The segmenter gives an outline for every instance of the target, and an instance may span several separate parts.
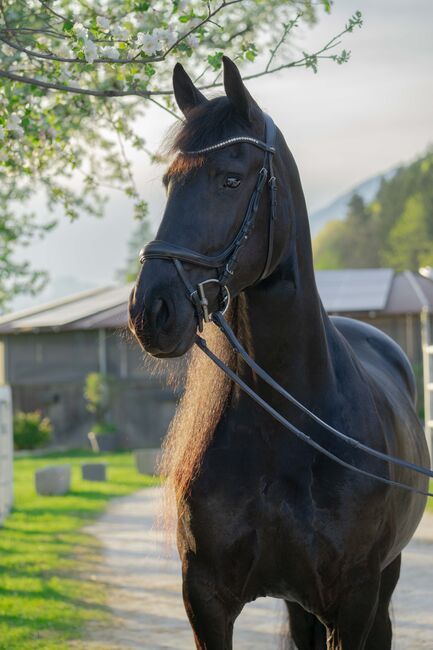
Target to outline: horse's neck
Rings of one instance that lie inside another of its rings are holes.
[[[329,392],[335,384],[333,362],[330,347],[335,339],[335,330],[323,308],[317,291],[313,267],[312,252],[307,213],[300,180],[295,166],[292,171],[290,205],[293,215],[291,239],[292,243],[283,260],[269,279],[247,290],[240,298],[242,315],[239,333],[250,354],[275,379],[286,388],[309,401],[317,390]],[[240,371],[254,380],[244,365]]]

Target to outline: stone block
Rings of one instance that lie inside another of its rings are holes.
[[[92,481],[107,481],[107,467],[106,463],[83,463],[81,466],[82,472],[82,476],[83,480]]]
[[[149,448],[145,449],[139,449],[134,452],[137,471],[141,474],[154,475],[154,476],[158,474],[158,469],[157,469],[161,451],[159,448]]]
[[[35,483],[36,491],[39,495],[48,496],[57,496],[66,494],[69,491],[71,483],[71,465],[62,465],[48,466],[35,471]]]

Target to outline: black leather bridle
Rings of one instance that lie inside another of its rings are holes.
[[[262,167],[258,173],[256,184],[248,203],[244,218],[238,231],[231,243],[219,254],[210,256],[161,240],[155,240],[146,245],[140,252],[140,263],[147,259],[167,259],[173,262],[186,288],[188,296],[195,307],[200,333],[203,329],[203,323],[212,320],[205,288],[207,284],[217,283],[220,288],[220,307],[225,314],[230,302],[230,291],[227,285],[230,278],[234,275],[241,249],[246,245],[255,222],[264,186],[268,182],[270,205],[270,215],[268,227],[268,242],[266,258],[263,269],[257,281],[264,279],[269,273],[273,255],[274,227],[276,216],[276,181],[273,168],[273,156],[275,152],[276,126],[268,115],[263,114],[265,122],[265,141],[246,136],[234,137],[200,150],[183,152],[186,155],[202,155],[240,143],[246,143],[260,149],[265,153]],[[195,289],[190,282],[183,266],[184,262],[216,271],[217,277],[200,282]]]
[[[239,143],[247,143],[264,151],[264,159],[241,226],[233,240],[220,254],[208,256],[163,240],[155,240],[146,245],[140,252],[140,262],[150,259],[165,259],[173,262],[186,288],[188,296],[196,310],[199,332],[203,331],[203,322],[214,322],[220,329],[233,349],[257,375],[277,392],[322,427],[349,446],[376,458],[405,468],[433,478],[433,471],[410,462],[376,450],[339,431],[319,418],[267,374],[247,353],[224,318],[224,314],[230,304],[230,293],[226,283],[234,274],[238,261],[239,252],[247,242],[254,224],[262,192],[267,180],[269,189],[270,209],[268,228],[268,243],[265,263],[257,282],[267,277],[270,271],[273,254],[274,230],[276,218],[276,180],[273,169],[273,156],[275,152],[276,126],[268,115],[263,114],[265,125],[265,141],[245,136],[234,137],[211,146],[199,150],[182,152],[186,155],[201,155]],[[345,468],[388,485],[401,488],[420,495],[433,497],[433,493],[375,474],[357,467],[343,460],[322,446],[290,422],[262,398],[241,378],[209,349],[204,339],[197,334],[195,342],[202,351],[235,383],[279,423],[308,445]],[[217,277],[206,280],[193,287],[181,262],[216,270]],[[220,288],[220,310],[210,314],[204,286],[211,283],[217,283]]]

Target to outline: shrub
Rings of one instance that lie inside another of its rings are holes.
[[[98,422],[100,423],[95,423],[92,427],[92,431],[96,434],[115,433],[117,430],[115,425],[109,422]]]
[[[15,449],[34,449],[48,444],[52,439],[52,426],[50,421],[47,417],[43,417],[39,411],[25,413],[19,411],[14,417],[13,423],[14,443]]]
[[[94,417],[94,423],[92,427],[92,431],[99,434],[113,432],[116,430],[114,425],[109,420],[109,414],[113,398],[115,387],[114,379],[108,375],[101,373],[94,372],[87,375],[84,391],[84,395],[86,402],[86,408]]]

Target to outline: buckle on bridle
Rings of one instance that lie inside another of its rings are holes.
[[[209,279],[202,282],[198,283],[196,292],[194,292],[198,297],[199,301],[203,314],[203,319],[206,323],[211,321],[211,314],[208,307],[209,303],[205,291],[205,284],[216,283],[220,286],[220,290],[225,293],[222,298],[222,309],[218,310],[225,314],[229,306],[231,297],[229,290],[226,285],[222,285],[218,279]]]

